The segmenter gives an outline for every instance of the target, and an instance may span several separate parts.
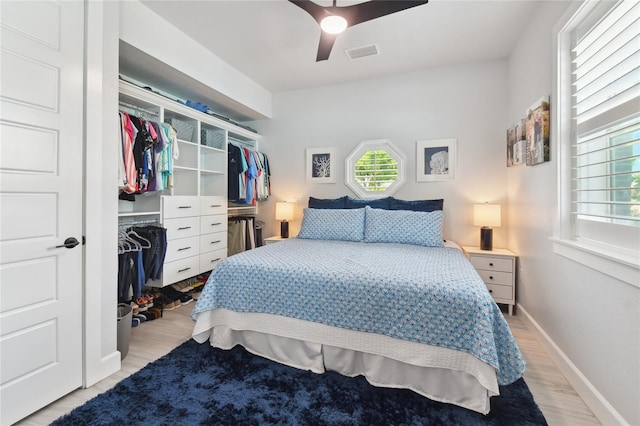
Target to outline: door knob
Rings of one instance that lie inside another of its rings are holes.
[[[56,246],[54,247],[57,248],[61,248],[63,247],[71,249],[79,245],[79,241],[76,238],[72,237],[68,237],[64,242],[64,244]]]

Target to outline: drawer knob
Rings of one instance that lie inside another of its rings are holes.
[[[220,260],[221,260],[221,258],[217,258],[212,260],[211,259],[211,263],[216,262]]]
[[[217,241],[212,241],[211,244],[216,244],[221,242],[221,240],[215,240]]]
[[[212,205],[209,207],[215,208],[223,206],[220,204],[214,204],[216,205]]]
[[[492,293],[494,291],[491,289],[489,289],[489,293]]]
[[[490,264],[488,265],[493,267],[495,265],[492,263],[488,263]]]
[[[177,208],[182,209],[188,209],[193,207],[191,206],[180,206]]]
[[[493,276],[489,276],[489,279],[492,280],[494,279]]]
[[[191,249],[191,247],[189,246],[187,247],[180,248],[176,251],[181,251]]]
[[[192,267],[189,267],[185,268],[178,270],[178,273],[184,272],[190,270],[191,268]]]
[[[215,226],[223,224],[220,222],[216,222],[218,223],[212,223],[211,226]]]
[[[179,227],[178,230],[184,230],[191,229],[191,226],[188,226],[184,227]]]

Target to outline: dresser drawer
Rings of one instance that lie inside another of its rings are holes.
[[[197,217],[173,218],[164,220],[163,225],[166,229],[167,240],[172,240],[200,235],[200,218],[196,216]]]
[[[217,232],[226,232],[228,222],[228,218],[226,214],[221,215],[209,215],[200,217],[200,234],[207,234]]]
[[[200,216],[200,202],[199,197],[195,196],[162,196],[163,203],[162,207],[163,219],[172,218],[177,218],[193,216]]]
[[[201,196],[200,199],[200,212],[202,215],[227,214],[227,202],[225,197],[217,196]]]
[[[203,273],[211,270],[215,268],[221,261],[227,257],[227,248],[222,249],[200,255],[199,267],[200,265],[199,273]]]
[[[199,237],[192,237],[184,238],[168,241],[165,259],[165,263],[188,257],[199,255]]]
[[[477,270],[483,281],[488,284],[493,284],[505,286],[513,286],[513,274],[504,272],[494,271]]]
[[[164,286],[177,282],[196,275],[199,273],[199,255],[187,258],[178,260],[171,262],[166,262],[163,266],[163,277],[162,281]]]
[[[498,303],[512,303],[513,299],[513,287],[500,285],[486,284],[490,294]]]
[[[213,251],[222,249],[226,249],[227,245],[227,232],[217,232],[200,236],[200,253],[207,253]]]
[[[513,272],[513,260],[504,258],[484,256],[477,256],[472,254],[469,258],[470,261],[477,270],[487,270],[494,271]]]

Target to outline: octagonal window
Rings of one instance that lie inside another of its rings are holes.
[[[363,198],[375,198],[383,196],[388,196],[396,192],[404,182],[404,155],[392,145],[389,140],[362,141],[351,153],[347,158],[345,166],[346,172],[346,184],[359,196]]]

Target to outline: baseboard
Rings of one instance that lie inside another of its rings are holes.
[[[603,425],[630,425],[625,420],[582,373],[577,367],[555,343],[550,337],[522,306],[518,304],[518,313],[522,313],[522,318],[523,322],[534,335],[567,380],[573,387],[588,407]]]
[[[91,362],[91,360],[85,360],[85,367],[83,384],[83,388],[87,388],[93,385],[107,377],[115,373],[121,369],[121,353],[117,350],[103,357],[97,362]]]

